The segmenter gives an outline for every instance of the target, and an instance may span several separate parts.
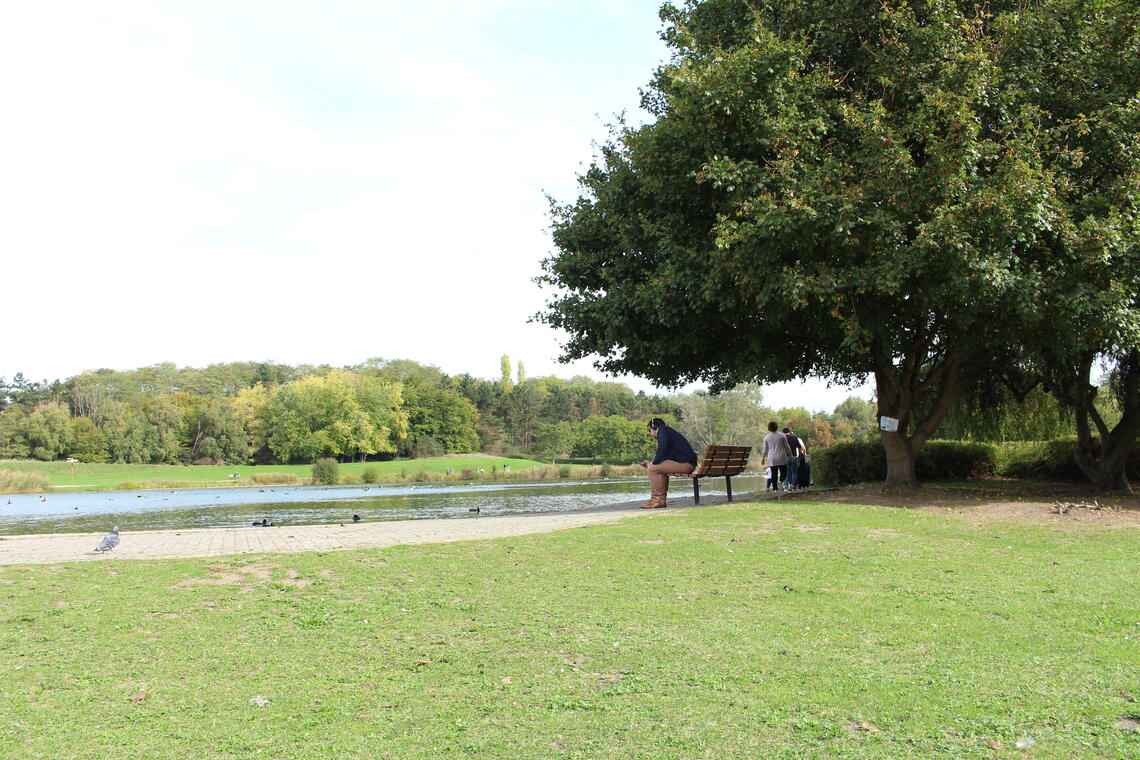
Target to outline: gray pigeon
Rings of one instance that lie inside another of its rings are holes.
[[[116,548],[120,541],[119,530],[117,525],[112,528],[110,533],[106,535],[94,550],[96,552],[101,552],[110,551]]]

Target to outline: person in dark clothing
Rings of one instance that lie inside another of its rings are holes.
[[[661,418],[655,418],[648,423],[648,431],[657,441],[657,448],[653,461],[645,460],[639,464],[647,469],[651,487],[650,501],[641,507],[645,509],[666,507],[666,499],[670,476],[676,474],[691,474],[696,467],[697,457],[689,442],[677,431],[667,426]]]
[[[800,457],[804,450],[800,439],[795,435],[790,426],[783,427],[783,433],[787,439],[790,451],[787,461],[787,477],[784,483],[785,489],[796,489],[798,486],[798,472],[800,461]]]

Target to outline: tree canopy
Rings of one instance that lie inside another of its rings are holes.
[[[1120,51],[1135,51],[1136,9],[1125,0],[923,0],[916,2],[703,0],[663,8],[664,37],[674,51],[642,98],[654,121],[641,127],[619,127],[581,180],[581,198],[553,208],[556,254],[545,261],[542,282],[557,290],[540,319],[568,332],[565,359],[599,356],[602,369],[639,374],[666,385],[705,379],[715,388],[813,375],[841,380],[875,376],[879,414],[899,419],[899,431],[881,433],[888,457],[888,485],[913,485],[915,454],[948,412],[963,368],[1000,363],[1030,328],[1040,330],[1041,294],[1057,295],[1074,269],[1061,264],[1082,254],[1100,235],[1135,250],[1134,213],[1136,98],[1135,63],[1112,63]],[[1113,147],[1129,149],[1086,177],[1088,154]],[[1090,203],[1079,190],[1098,179],[1112,186]],[[1115,309],[1136,296],[1122,288]],[[1088,234],[1060,234],[1063,225]],[[1106,137],[1089,145],[1088,133]]]

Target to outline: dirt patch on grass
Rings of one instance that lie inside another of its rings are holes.
[[[951,487],[945,486],[920,487],[908,492],[887,492],[877,485],[856,486],[819,492],[805,492],[805,496],[814,500],[955,513],[979,518],[1023,519],[1044,524],[1089,524],[1126,527],[1140,527],[1140,497],[1124,494],[1091,494],[1076,488],[1060,485],[1054,488],[1001,481],[987,481]]]

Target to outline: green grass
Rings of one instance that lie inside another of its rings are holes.
[[[174,561],[118,561],[0,568],[0,756],[28,758],[749,758],[1140,758],[1140,735],[1117,725],[1140,714],[1140,533],[1135,528],[1059,530],[1016,521],[975,524],[960,516],[848,505],[767,502],[657,513],[613,524],[517,538],[377,550]]]
[[[262,466],[230,465],[208,466],[106,464],[49,462],[25,460],[0,460],[0,469],[44,475],[48,478],[51,487],[63,490],[92,490],[116,488],[125,483],[132,483],[141,488],[197,487],[219,485],[249,485],[254,473],[291,473],[302,479],[311,478],[312,465],[268,465]],[[453,457],[413,460],[396,460],[384,462],[344,463],[339,465],[340,476],[358,481],[365,469],[376,469],[383,480],[414,480],[424,472],[429,476],[444,477],[449,466],[454,470],[453,477],[459,478],[463,469],[471,469],[478,478],[477,469],[482,468],[489,479],[493,466],[501,478],[504,463],[512,467],[511,475],[518,475],[546,465],[537,461],[480,456],[476,457]],[[236,480],[229,477],[234,473],[241,475]]]

